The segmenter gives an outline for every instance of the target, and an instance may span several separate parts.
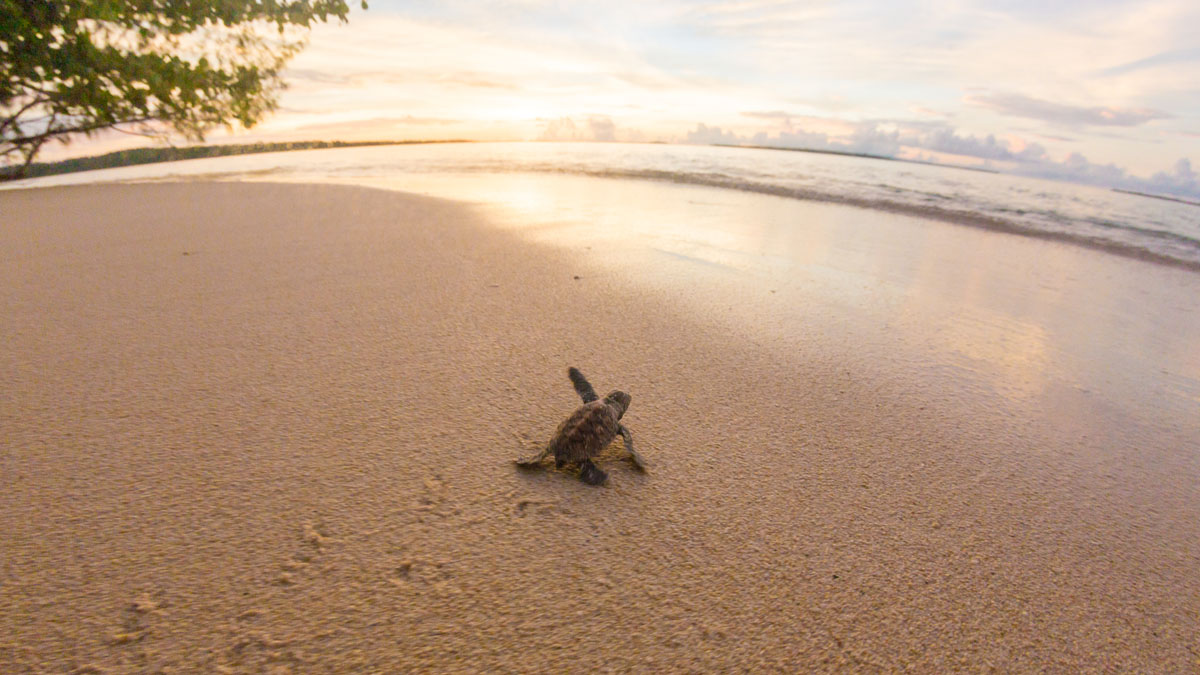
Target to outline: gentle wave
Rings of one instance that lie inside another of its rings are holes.
[[[909,201],[864,198],[846,194],[748,181],[718,174],[692,174],[653,170],[583,170],[565,171],[561,168],[525,167],[529,171],[565,173],[605,178],[651,180],[736,190],[802,200],[823,202],[884,211],[1037,238],[1072,243],[1129,257],[1200,271],[1200,241],[1169,231],[1144,229],[1098,218],[1087,218],[1083,221],[1100,228],[1115,230],[1137,237],[1145,237],[1160,241],[1158,246],[1148,247],[1142,242],[1069,231],[1066,227],[1072,222],[1063,218],[1061,228],[1054,228],[966,209],[945,208],[931,204],[915,204]],[[1056,212],[997,208],[995,212],[1042,216],[1050,221],[1060,216]],[[898,194],[923,194],[885,185],[881,187]],[[952,200],[950,196],[932,193],[922,195],[937,200]]]

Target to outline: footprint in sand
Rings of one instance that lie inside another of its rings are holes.
[[[132,601],[122,612],[121,628],[111,636],[110,641],[112,645],[125,645],[139,642],[146,637],[149,631],[148,623],[151,615],[159,613],[166,604],[161,600],[155,598],[151,593],[143,593],[135,597]]]
[[[543,515],[555,511],[558,506],[558,502],[547,500],[541,500],[529,498],[520,498],[516,500],[514,512],[515,517],[519,518],[523,518],[531,514]]]
[[[448,560],[434,561],[405,558],[390,570],[387,579],[390,584],[399,588],[433,593],[437,595],[453,595],[460,592],[454,580],[453,561]]]
[[[423,494],[419,496],[416,506],[419,511],[432,511],[442,504],[446,500],[447,492],[446,482],[437,475],[423,479],[423,484],[425,489]]]
[[[327,530],[323,525],[309,521],[303,521],[301,529],[302,548],[289,559],[282,563],[279,575],[274,579],[273,584],[280,586],[293,586],[300,582],[312,568],[313,564],[319,561],[330,539]]]
[[[388,579],[391,584],[398,586],[406,586],[414,579],[414,568],[415,564],[414,560],[404,559],[392,570]]]
[[[216,672],[225,673],[265,672],[270,673],[292,673],[309,661],[299,648],[301,640],[290,638],[276,638],[262,631],[245,631],[235,633],[232,637],[232,645],[225,651],[223,664],[216,666]]]

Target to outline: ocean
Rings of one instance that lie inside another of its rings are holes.
[[[473,176],[567,175],[655,181],[712,187],[875,209],[1103,249],[1114,253],[1200,270],[1200,205],[1167,200],[1068,183],[900,161],[769,149],[651,144],[560,143],[459,143],[382,146],[246,155],[127,167],[18,181],[5,187],[40,186],[153,179],[206,178],[350,183],[398,188],[461,200],[472,188],[460,179]]]

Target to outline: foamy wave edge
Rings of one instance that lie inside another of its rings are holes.
[[[701,174],[651,170],[631,170],[625,171],[553,168],[535,168],[539,172],[563,173],[603,178],[651,180],[680,184],[722,188],[799,200],[837,204],[935,220],[943,222],[1038,239],[1072,244],[1129,258],[1200,272],[1200,242],[1171,233],[1122,226],[1125,231],[1161,240],[1167,240],[1188,250],[1192,257],[1181,257],[1120,241],[1074,233],[1040,229],[1017,222],[974,212],[923,206],[878,199],[855,198],[846,195],[737,179],[717,174]]]

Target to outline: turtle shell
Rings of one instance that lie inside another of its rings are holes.
[[[614,409],[603,401],[598,400],[585,404],[573,412],[557,429],[550,443],[550,449],[554,453],[557,463],[577,463],[593,458],[614,439],[618,432],[618,415]]]

